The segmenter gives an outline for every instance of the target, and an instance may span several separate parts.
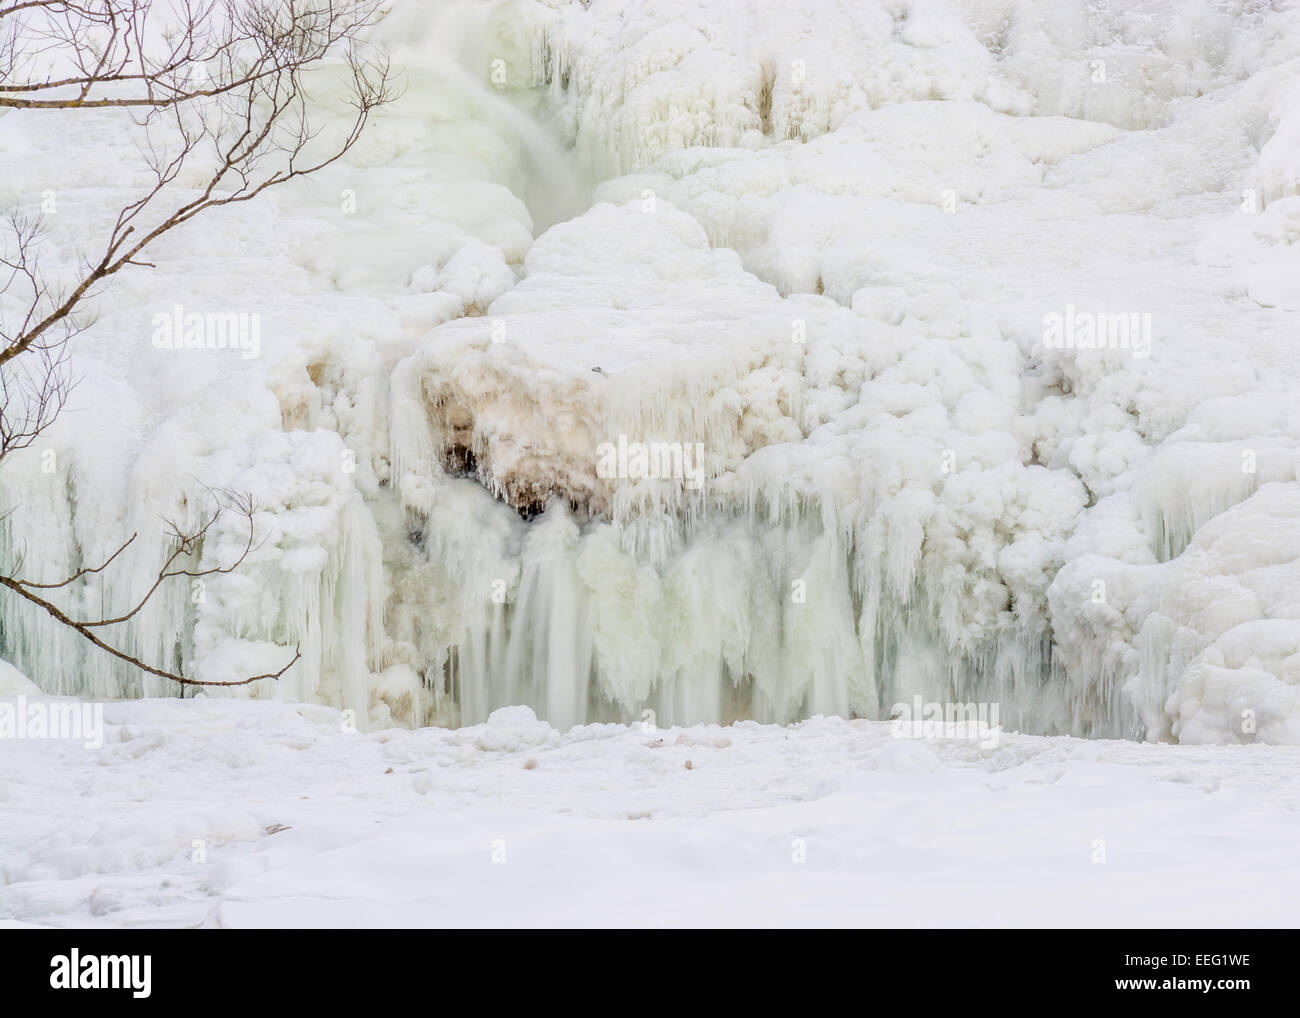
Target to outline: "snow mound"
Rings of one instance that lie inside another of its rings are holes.
[[[539,720],[531,708],[524,706],[498,708],[490,714],[486,723],[475,733],[474,740],[476,747],[484,751],[499,752],[516,752],[552,741],[558,734],[551,726]]]
[[[0,660],[0,697],[16,697],[22,695],[39,695],[41,691],[36,685],[14,666],[6,661]]]

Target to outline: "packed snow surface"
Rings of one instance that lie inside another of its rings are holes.
[[[69,740],[0,740],[0,926],[105,927],[614,926],[1294,926],[1294,863],[1300,849],[1300,749],[1274,746],[1188,746],[1004,734],[985,750],[972,741],[895,739],[886,722],[818,717],[787,727],[746,723],[666,728],[591,723],[560,733],[525,707],[504,708],[472,727],[356,732],[338,709],[306,704],[201,698],[127,701],[106,705],[100,750]]]
[[[485,723],[495,709],[524,703],[555,728],[655,717],[660,724],[793,721],[816,714],[884,720],[899,700],[995,702],[1015,730],[1202,743],[1300,743],[1300,328],[1300,6],[1247,0],[807,0],[627,0],[398,3],[372,34],[406,76],[407,90],[345,159],[317,176],[168,235],[152,262],[115,280],[76,351],[80,387],[42,447],[5,463],[0,541],[33,580],[59,580],[141,533],[110,582],[96,575],[63,592],[71,611],[95,618],[131,603],[166,552],[159,516],[200,520],[209,484],[253,494],[259,545],[241,569],[196,589],[175,583],[117,638],[142,657],[216,681],[273,671],[302,650],[286,677],[246,691],[352,710],[360,729]],[[47,250],[67,266],[138,188],[134,140],[116,113],[8,113],[0,116],[0,197],[28,208],[49,202]],[[7,595],[0,599],[3,653],[47,692],[98,698],[170,694]],[[151,340],[157,318],[181,310],[259,314],[259,350],[159,349]],[[201,550],[205,565],[227,563],[244,540],[237,520],[224,520]],[[456,745],[462,736],[425,733],[357,745]],[[338,123],[337,67],[313,82]],[[863,730],[822,720],[789,739]]]

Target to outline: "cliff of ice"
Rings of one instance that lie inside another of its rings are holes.
[[[71,591],[87,614],[128,603],[163,553],[156,517],[200,518],[206,484],[255,494],[259,543],[244,569],[153,604],[125,636],[139,653],[216,678],[273,669],[303,651],[277,692],[347,706],[375,724],[482,722],[495,707],[526,702],[557,728],[597,719],[786,721],[816,713],[882,717],[899,699],[998,700],[1009,727],[1201,741],[1297,741],[1297,463],[1295,313],[1300,312],[1295,77],[1300,67],[1300,10],[1254,3],[873,2],[549,3],[398,4],[376,33],[408,75],[408,91],[345,160],[317,178],[171,240],[157,271],[123,276],[76,352],[85,381],[48,441],[56,467],[45,473],[37,451],[4,464],[4,541],[41,580],[69,574],[140,530],[128,580]],[[90,115],[81,143],[107,153],[97,178],[65,157],[70,141],[27,114],[0,116],[7,184],[15,202],[58,189],[51,241],[64,257],[131,182],[129,148],[109,115]],[[102,696],[161,693],[7,598],[0,602],[5,654],[49,690]],[[177,304],[261,312],[262,356],[151,348],[150,317]],[[1117,349],[1056,348],[1044,322],[1100,314],[1146,316],[1143,342]],[[605,470],[621,442],[679,454],[669,477]],[[241,545],[237,527],[204,544],[205,562],[225,562]]]

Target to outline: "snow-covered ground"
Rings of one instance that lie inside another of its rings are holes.
[[[1294,875],[1300,844],[1300,748],[1259,746],[1197,747],[1005,735],[984,751],[970,741],[895,739],[888,723],[816,718],[788,727],[748,723],[653,730],[615,725],[585,725],[560,734],[523,708],[505,708],[481,726],[349,733],[339,711],[318,705],[202,699],[108,703],[101,750],[70,741],[0,740],[0,923],[75,926],[549,926],[560,925],[1201,926],[1294,926],[1298,901]]]

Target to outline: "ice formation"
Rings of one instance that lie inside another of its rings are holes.
[[[243,569],[194,590],[175,585],[121,636],[142,656],[216,679],[277,669],[298,646],[304,660],[251,693],[313,699],[354,710],[361,724],[480,723],[501,706],[526,704],[554,727],[652,715],[659,722],[787,721],[817,713],[882,718],[901,699],[997,701],[1008,728],[1197,741],[1300,742],[1300,503],[1295,316],[1300,310],[1300,9],[1284,3],[887,0],[863,3],[508,0],[397,5],[374,33],[408,75],[408,90],[343,164],[171,241],[155,272],[122,276],[76,353],[84,381],[45,446],[4,464],[3,546],[38,580],[64,577],[140,531],[126,575],[69,592],[87,615],[130,602],[164,553],[157,516],[198,519],[209,484],[253,493],[260,544]],[[66,258],[130,183],[131,149],[110,114],[88,116],[76,142],[37,116],[0,115],[0,178],[12,204],[59,192],[50,241]],[[48,691],[100,697],[166,693],[8,597],[0,599],[4,654]],[[260,313],[262,356],[151,347],[149,317],[174,305]],[[226,562],[242,540],[236,527],[206,542],[204,562]],[[1044,340],[1051,315],[1078,325],[1065,349]],[[96,147],[94,175],[66,155],[73,143]]]

